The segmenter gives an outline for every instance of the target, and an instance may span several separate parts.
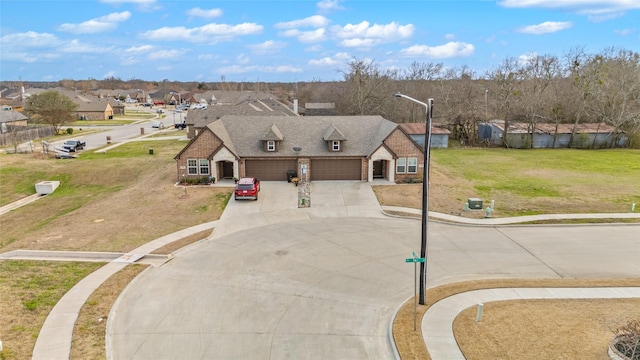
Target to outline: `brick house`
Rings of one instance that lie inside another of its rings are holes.
[[[208,176],[218,179],[248,177],[254,177],[268,181],[287,181],[289,174],[293,172],[299,177],[310,180],[354,180],[371,182],[375,177],[399,182],[409,179],[421,179],[424,166],[422,149],[400,126],[379,116],[322,116],[306,117],[284,116],[239,116],[227,115],[207,125],[175,156],[178,180]]]

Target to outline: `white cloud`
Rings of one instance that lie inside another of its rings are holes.
[[[127,20],[131,17],[131,13],[128,11],[117,13],[113,13],[86,21],[78,24],[66,23],[59,26],[57,30],[78,34],[91,34],[105,32],[117,28],[119,23]]]
[[[463,57],[472,55],[476,48],[471,44],[460,42],[450,42],[439,46],[415,45],[401,50],[400,53],[406,56],[421,56],[438,59],[445,58]]]
[[[518,61],[519,63],[524,65],[532,59],[536,58],[539,55],[535,52],[531,52],[529,53],[523,54],[519,56],[518,57]]]
[[[521,33],[534,34],[538,35],[540,34],[553,33],[562,30],[570,28],[574,25],[570,22],[554,22],[549,21],[536,25],[532,25],[521,27],[517,31]]]
[[[286,37],[291,37],[295,38],[299,41],[304,43],[308,43],[319,42],[326,40],[326,31],[323,27],[312,31],[301,31],[296,29],[292,29],[284,31],[278,33],[278,35]]]
[[[333,28],[337,37],[344,38],[374,38],[384,40],[391,40],[395,41],[411,37],[415,29],[415,28],[412,24],[404,25],[399,25],[394,22],[382,25],[376,24],[370,25],[369,21],[364,21],[358,24],[348,24],[341,28],[335,27]]]
[[[113,51],[113,47],[106,47],[96,44],[94,45],[81,43],[79,40],[75,39],[58,48],[63,53],[86,54],[100,54],[109,53]]]
[[[320,59],[315,59],[309,60],[308,64],[312,66],[316,66],[325,67],[332,66],[341,65],[345,64],[347,60],[351,58],[349,54],[342,52],[343,53],[338,53],[333,56],[329,57],[325,57]]]
[[[244,54],[239,54],[236,59],[238,64],[247,64],[250,62],[250,58]]]
[[[342,41],[341,41],[340,45],[345,46],[343,47],[360,48],[370,48],[377,44],[377,40],[373,39],[352,38],[350,39],[346,39]]]
[[[124,50],[125,52],[130,53],[144,53],[152,51],[154,48],[153,46],[149,45],[143,45],[141,46],[136,46],[130,47]]]
[[[366,21],[356,24],[348,24],[342,27],[334,25],[331,29],[333,35],[342,40],[341,45],[347,47],[372,47],[383,43],[396,42],[411,37],[415,31],[415,27],[411,24],[405,25],[400,25],[394,22],[387,24],[371,24]]]
[[[316,4],[319,10],[328,11],[340,10],[344,9],[340,4],[341,0],[321,0]]]
[[[259,44],[248,45],[247,48],[251,49],[254,53],[262,55],[267,54],[276,53],[283,49],[287,44],[283,42],[279,42],[271,40],[269,40]]]
[[[581,15],[596,16],[593,20],[617,17],[622,15],[626,11],[640,9],[640,2],[636,0],[500,0],[497,5],[510,8],[528,8],[533,7],[542,8],[561,9],[574,12]],[[603,15],[606,18],[599,18]],[[605,16],[607,14],[613,16]]]
[[[447,40],[454,40],[456,38],[455,34],[447,34],[443,37]]]
[[[185,13],[190,16],[202,18],[214,18],[222,16],[223,12],[222,10],[218,8],[212,9],[202,9],[198,7],[190,9]]]
[[[0,38],[0,43],[5,50],[8,49],[37,48],[46,48],[59,46],[61,42],[55,35],[47,33],[39,33],[31,31],[27,32],[5,35]],[[8,51],[3,51],[1,52],[5,53]]]
[[[115,78],[116,74],[116,72],[112,70],[108,72],[103,75],[103,79],[114,78]]]
[[[154,51],[150,53],[149,52],[148,58],[151,60],[168,60],[175,59],[183,55],[186,52],[183,50],[174,49],[170,50],[164,50]]]
[[[316,15],[302,19],[285,22],[276,23],[273,28],[282,29],[291,29],[303,27],[313,27],[317,28],[320,27],[324,27],[328,25],[330,21],[323,16],[319,15]]]
[[[236,25],[232,25],[211,23],[203,26],[194,28],[176,27],[164,27],[159,29],[148,31],[142,34],[143,38],[151,40],[164,41],[185,41],[199,43],[213,43],[225,40],[230,40],[238,36],[260,34],[263,30],[263,26],[252,23],[244,23]]]
[[[616,32],[615,33],[622,36],[626,36],[633,33],[634,31],[635,30],[627,29],[618,29],[614,31]]]

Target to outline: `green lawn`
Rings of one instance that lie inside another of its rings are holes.
[[[472,183],[479,196],[486,199],[505,193],[524,198],[546,198],[553,199],[583,196],[589,192],[593,192],[606,201],[631,206],[632,202],[640,204],[640,150],[620,149],[600,150],[547,149],[525,150],[493,149],[434,149],[431,153],[433,162],[447,171],[449,176],[466,180]]]

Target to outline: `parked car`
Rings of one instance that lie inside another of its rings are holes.
[[[174,108],[177,110],[188,110],[189,108],[189,104],[180,104],[182,105],[178,105]]]
[[[255,178],[251,177],[249,178],[242,178],[237,181],[235,190],[234,195],[234,200],[243,199],[249,199],[258,200],[258,194],[260,190],[260,181]]]
[[[152,128],[160,128],[160,129],[164,128],[164,126],[163,122],[159,121],[153,121],[152,124]]]
[[[86,144],[86,143],[79,140],[66,140],[62,146],[62,148],[66,151],[71,152],[75,152],[83,149]]]
[[[207,109],[207,104],[196,103],[191,105],[190,109]]]
[[[185,122],[181,122],[183,123],[178,123],[174,124],[174,128],[182,130],[184,130],[187,126]]]

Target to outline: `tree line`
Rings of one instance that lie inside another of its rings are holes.
[[[160,89],[176,91],[233,90],[254,90],[271,91],[282,101],[292,101],[295,97],[303,107],[306,102],[335,102],[338,115],[379,115],[396,122],[421,122],[425,120],[425,111],[421,106],[396,99],[393,94],[400,92],[425,102],[430,98],[434,99],[433,122],[449,128],[452,133],[451,138],[467,144],[476,144],[478,123],[496,119],[504,120],[507,130],[511,122],[526,123],[531,130],[539,123],[562,124],[574,124],[573,128],[582,123],[604,123],[614,127],[616,140],[625,132],[631,146],[640,147],[640,54],[631,50],[610,48],[597,53],[588,53],[581,48],[573,48],[560,57],[548,55],[533,55],[525,59],[506,58],[492,68],[479,75],[467,66],[450,68],[441,63],[412,63],[407,69],[388,69],[369,59],[353,59],[347,63],[346,69],[338,70],[343,81],[324,82],[320,81],[288,83],[264,83],[228,82],[222,77],[220,82],[180,82],[165,80],[152,82],[136,79],[125,81],[114,77],[102,80],[61,80],[48,86],[61,86],[89,91],[93,89],[144,89],[149,92]]]

